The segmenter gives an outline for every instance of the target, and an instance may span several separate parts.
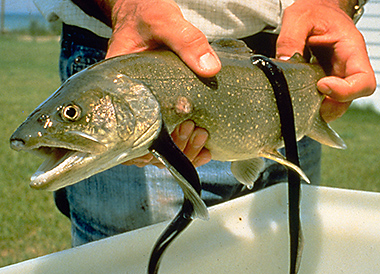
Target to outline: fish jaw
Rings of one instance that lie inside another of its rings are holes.
[[[45,159],[45,160],[31,177],[30,186],[35,189],[42,189],[52,191],[74,184],[95,174],[113,167],[124,162],[144,155],[149,152],[148,148],[159,132],[162,125],[162,120],[157,120],[149,129],[130,142],[126,142],[112,147],[107,148],[98,153],[95,151],[90,152],[86,151],[76,150],[72,148],[41,144],[41,146],[29,149],[23,146],[21,141],[16,139],[11,141],[11,147],[16,150],[25,150]]]
[[[56,190],[60,188],[69,185],[65,177],[64,181],[61,177],[66,171],[75,166],[83,166],[85,162],[94,158],[93,154],[60,148],[42,147],[31,152],[45,158],[45,160],[31,177],[30,187],[37,189]],[[82,174],[77,174],[77,178],[85,176]],[[75,180],[70,180],[71,183]]]

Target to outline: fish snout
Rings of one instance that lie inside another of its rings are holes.
[[[19,151],[24,149],[25,147],[25,141],[21,139],[17,138],[16,138],[12,136],[10,140],[10,145],[13,150]]]

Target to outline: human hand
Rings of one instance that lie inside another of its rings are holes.
[[[297,0],[294,4],[286,9],[284,13],[282,28],[277,43],[277,57],[285,59],[292,56],[296,52],[302,53],[306,45],[311,46],[325,47],[332,50],[331,64],[332,66],[331,75],[323,78],[318,81],[317,86],[320,92],[326,95],[326,97],[322,104],[320,112],[325,121],[329,122],[343,115],[353,100],[363,96],[368,96],[372,94],[376,87],[376,79],[367,54],[365,42],[360,32],[358,31],[350,17],[345,14],[333,0]]]
[[[204,146],[207,140],[208,136],[207,131],[201,128],[195,126],[194,122],[188,120],[177,126],[171,135],[173,140],[179,148],[180,148],[193,164],[196,167],[200,166],[207,163],[211,160],[211,154]],[[149,153],[144,156],[128,161],[123,164],[128,165],[135,165],[139,167],[144,167],[145,165],[152,164],[160,168],[165,166],[155,158]]]
[[[114,56],[147,50],[151,50],[164,45],[168,47],[172,50],[198,75],[202,77],[213,77],[221,68],[221,64],[219,58],[209,44],[207,38],[203,33],[184,18],[180,9],[176,3],[172,0],[117,0],[113,6],[111,14],[113,33],[111,37],[106,58]]]
[[[172,50],[198,75],[202,77],[212,77],[220,70],[221,66],[219,59],[214,51],[209,44],[204,34],[190,23],[185,20],[180,9],[174,1],[170,0],[117,0],[111,9],[111,15],[113,32],[110,42],[106,58],[126,54],[147,50],[151,50],[163,46],[167,46]],[[196,127],[192,121],[186,121],[177,127],[171,136],[176,144],[192,162],[196,167],[205,164],[211,160],[211,155],[209,151],[203,147],[207,139],[208,134],[206,130]],[[144,156],[127,162],[126,165],[135,165],[141,167],[152,164],[162,168],[162,163],[155,159],[151,153]]]

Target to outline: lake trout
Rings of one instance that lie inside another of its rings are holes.
[[[251,62],[252,53],[242,41],[223,39],[211,44],[222,62],[222,69],[215,77],[206,79],[196,76],[173,52],[166,50],[149,51],[116,57],[100,62],[70,77],[58,90],[32,112],[13,134],[10,140],[12,149],[32,152],[46,159],[31,178],[31,188],[57,190],[129,160],[151,152],[165,165],[178,181],[184,192],[185,201],[182,209],[157,243],[153,251],[148,273],[156,273],[162,254],[167,246],[190,222],[189,213],[195,217],[208,218],[207,208],[200,197],[200,183],[196,171],[188,160],[175,146],[168,134],[178,125],[186,120],[193,120],[198,127],[206,129],[210,135],[204,147],[209,149],[214,160],[232,162],[231,169],[237,180],[251,188],[264,165],[261,157],[271,159],[296,171],[305,181],[309,180],[299,167],[286,160],[277,150],[283,146],[280,119],[272,86],[262,70]],[[320,118],[319,109],[324,96],[317,91],[316,82],[325,75],[323,69],[317,64],[306,63],[301,55],[297,54],[288,61],[272,60],[284,73],[292,101],[297,139],[308,136],[323,144],[337,148],[345,148],[344,141]]]
[[[306,175],[276,151],[283,146],[278,111],[270,83],[262,71],[250,62],[251,51],[243,42],[229,39],[217,41],[212,44],[222,63],[222,69],[215,77],[206,79],[197,77],[173,52],[166,50],[149,51],[112,58],[98,63],[72,76],[54,93],[31,113],[13,134],[10,141],[12,149],[30,151],[47,159],[31,178],[31,188],[55,190],[75,183],[83,179],[131,159],[144,155],[149,152],[148,147],[157,136],[163,120],[169,132],[185,120],[193,120],[198,127],[206,129],[210,135],[205,146],[211,153],[213,160],[232,161],[231,169],[234,175],[241,183],[252,186],[263,166],[263,161],[260,157],[271,159],[296,170],[307,181]],[[293,103],[297,140],[306,135],[325,145],[338,148],[345,148],[344,142],[322,119],[319,114],[319,108],[324,97],[316,90],[316,82],[325,75],[323,69],[317,64],[306,63],[300,55],[295,55],[288,61],[274,61],[282,69],[287,80]],[[198,216],[205,217],[205,210],[196,206],[195,210]],[[194,204],[201,205],[203,202],[194,202],[195,197],[190,197]]]

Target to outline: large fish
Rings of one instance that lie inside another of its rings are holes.
[[[148,153],[152,143],[157,139],[164,123],[169,132],[185,120],[193,120],[197,126],[207,129],[209,136],[205,147],[209,149],[214,160],[233,162],[231,168],[234,175],[241,183],[252,186],[263,166],[263,161],[260,157],[271,159],[295,170],[306,180],[306,176],[298,167],[287,161],[276,150],[283,146],[283,139],[281,135],[279,115],[271,85],[264,73],[250,61],[251,53],[244,43],[233,40],[221,40],[212,44],[222,63],[222,68],[216,77],[207,79],[199,78],[171,51],[163,50],[149,51],[112,58],[94,65],[72,76],[53,94],[33,112],[11,137],[11,147],[16,150],[30,151],[45,157],[45,161],[31,178],[31,187],[39,189],[55,190],[75,183],[85,178],[124,162]],[[296,55],[289,61],[274,61],[283,71],[288,84],[293,104],[297,140],[306,135],[325,145],[338,148],[345,148],[344,141],[320,118],[319,111],[323,96],[316,90],[316,82],[325,75],[322,68],[316,64],[305,63],[301,55]],[[177,173],[186,198],[190,201],[194,208],[196,217],[207,218],[207,209],[198,194],[188,182]]]

